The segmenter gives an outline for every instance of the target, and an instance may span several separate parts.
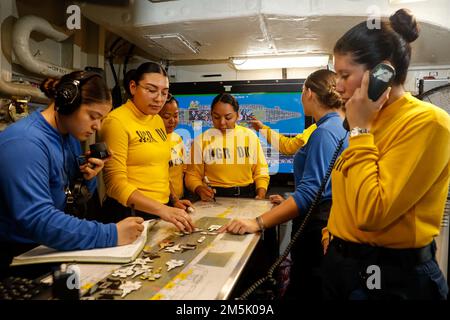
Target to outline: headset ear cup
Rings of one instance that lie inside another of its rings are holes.
[[[79,82],[75,80],[69,82],[69,81],[62,83],[58,86],[57,93],[55,98],[55,102],[58,112],[62,114],[69,114],[73,112],[77,107],[78,93],[79,89],[77,83]]]
[[[96,76],[101,77],[99,74],[90,72],[83,72],[78,79],[69,78],[59,83],[56,89],[55,104],[57,112],[61,114],[68,115],[72,113],[80,106],[81,102],[81,88],[82,84],[91,78]]]

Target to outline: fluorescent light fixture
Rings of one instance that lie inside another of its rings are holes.
[[[288,68],[322,67],[328,65],[329,59],[329,55],[300,55],[298,56],[273,56],[251,57],[246,57],[232,58],[232,62],[237,70],[271,69]]]
[[[144,38],[149,39],[152,44],[169,52],[175,54],[192,53],[199,54],[199,47],[187,40],[182,34],[178,33],[170,33],[168,34],[154,34],[144,35]]]

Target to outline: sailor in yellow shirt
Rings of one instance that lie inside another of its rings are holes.
[[[185,146],[181,137],[174,131],[178,124],[179,120],[178,102],[175,97],[171,96],[167,101],[159,113],[164,123],[167,134],[170,147],[171,156],[169,162],[169,178],[171,186],[171,197],[173,202],[184,197],[184,174],[186,170],[185,155]]]
[[[445,299],[449,289],[435,258],[436,246],[434,238],[439,232],[450,180],[450,118],[446,112],[436,106],[417,100],[403,89],[411,54],[410,42],[414,41],[419,33],[415,18],[406,10],[400,9],[387,21],[382,20],[380,29],[368,29],[365,21],[352,28],[337,43],[334,50],[335,58],[335,69],[338,75],[337,89],[346,101],[346,114],[350,130],[349,146],[337,161],[332,174],[332,190],[333,202],[328,224],[332,239],[324,259],[324,293],[327,299]],[[396,72],[392,88],[385,91],[376,102],[368,98],[369,69],[382,62],[389,63],[395,68]]]
[[[249,129],[235,124],[238,118],[239,106],[237,100],[230,94],[224,93],[216,96],[213,100],[211,107],[212,120],[214,128],[209,129],[197,137],[192,144],[190,162],[187,169],[185,180],[187,188],[198,195],[204,201],[214,200],[214,192],[209,186],[214,188],[217,196],[230,196],[253,197],[264,200],[269,182],[268,166],[259,140],[256,134]]]
[[[146,218],[151,214],[158,216],[162,219],[172,223],[181,230],[193,231],[192,219],[185,210],[168,206],[170,190],[169,185],[169,172],[170,146],[163,121],[158,114],[169,96],[169,81],[165,71],[158,63],[149,62],[141,64],[136,70],[131,70],[126,77],[126,86],[131,97],[126,103],[110,113],[103,123],[101,137],[113,152],[112,159],[105,164],[104,179],[108,197],[103,205],[106,215],[132,215],[136,213]]]
[[[317,127],[315,123],[311,125],[301,133],[293,137],[287,137],[270,128],[269,126],[263,124],[260,120],[254,118],[248,122],[252,125],[253,129],[257,131],[266,138],[267,142],[272,145],[275,149],[282,153],[286,155],[293,155],[302,147],[307,144],[308,139]],[[280,194],[269,195],[270,202],[275,205],[278,205],[286,199]]]

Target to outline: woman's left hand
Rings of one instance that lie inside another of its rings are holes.
[[[193,208],[193,207],[192,203],[188,200],[184,199],[183,200],[177,199],[173,204],[174,207],[182,209],[186,211],[187,211],[189,207]]]
[[[362,80],[361,87],[356,89],[351,98],[345,103],[346,113],[346,117],[350,127],[350,129],[357,127],[361,128],[370,129],[373,121],[385,103],[388,101],[391,88],[386,89],[377,101],[373,101],[368,97],[369,75],[369,71],[366,71]]]
[[[258,188],[256,191],[256,195],[255,199],[260,200],[261,200],[265,199],[266,191],[267,193],[266,189],[262,188]]]

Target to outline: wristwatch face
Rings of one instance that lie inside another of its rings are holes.
[[[351,129],[350,133],[350,137],[352,137],[358,135],[358,131],[357,129],[359,128],[354,128],[352,129]]]
[[[365,134],[369,133],[369,130],[367,129],[356,127],[354,128],[350,131],[350,137],[359,136],[357,135]]]

